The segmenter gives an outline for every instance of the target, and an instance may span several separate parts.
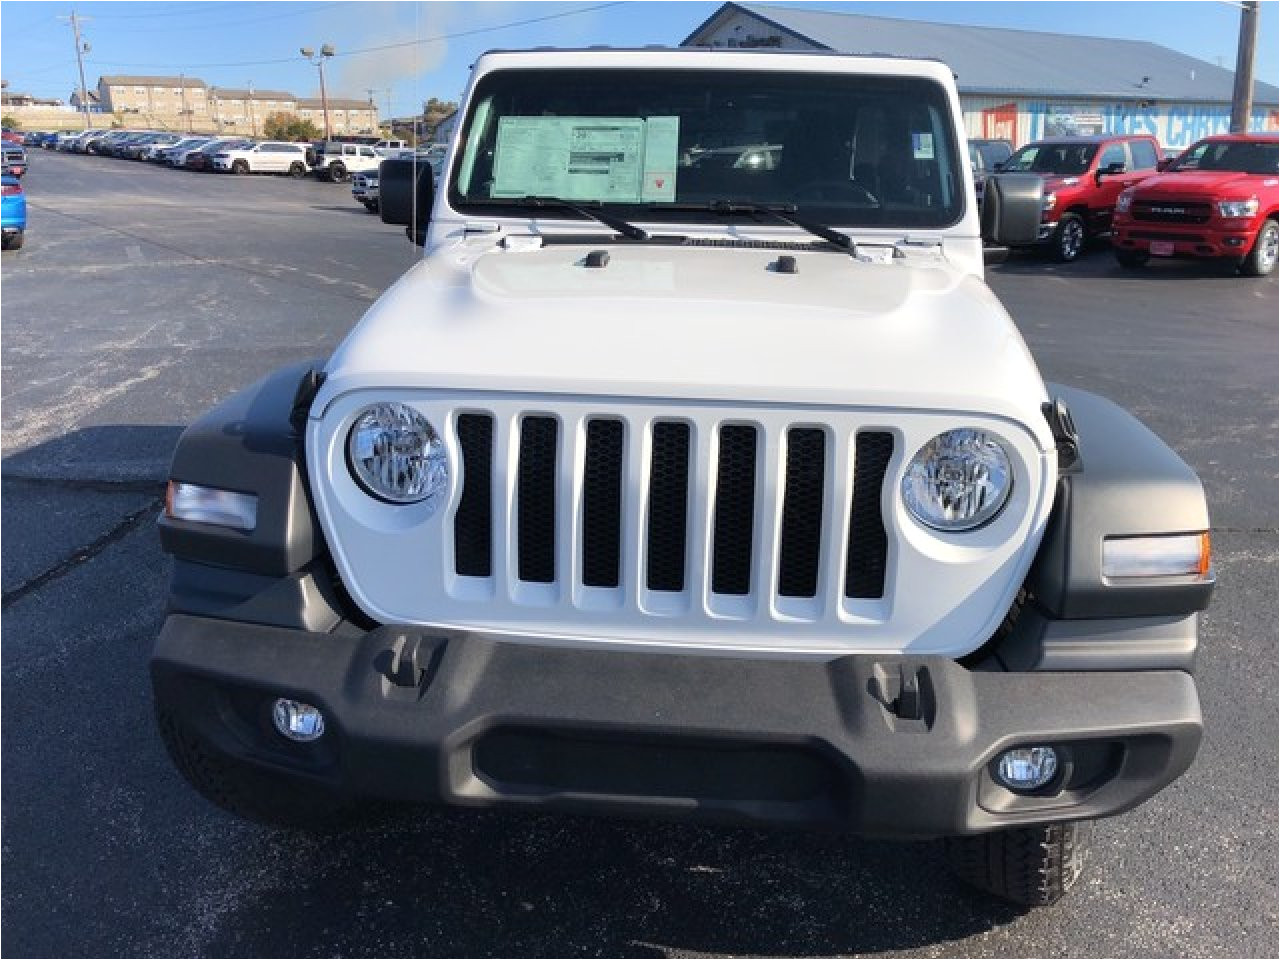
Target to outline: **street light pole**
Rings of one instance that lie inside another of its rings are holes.
[[[251,124],[251,136],[257,138],[256,115],[254,109],[254,99],[253,82],[249,80],[248,89],[248,108]]]
[[[333,45],[325,43],[321,46],[318,57],[312,47],[301,47],[300,52],[303,57],[318,67],[319,73],[325,140],[330,139],[331,135],[330,123],[324,72],[324,63],[326,58],[334,57],[336,51]]]

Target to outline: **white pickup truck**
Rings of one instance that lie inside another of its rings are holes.
[[[943,838],[947,859],[964,879],[1019,904],[1054,903],[1081,873],[1091,819],[1130,810],[1185,772],[1199,747],[1202,725],[1193,671],[1198,617],[1213,589],[1205,498],[1194,472],[1140,422],[1098,395],[1045,383],[1011,318],[983,281],[984,256],[1034,237],[1043,205],[1039,177],[993,176],[979,220],[953,73],[938,61],[765,52],[543,50],[486,54],[475,63],[454,154],[437,190],[429,164],[386,159],[380,174],[381,215],[424,246],[425,254],[368,312],[331,357],[285,369],[231,398],[188,429],[176,448],[161,536],[175,560],[170,612],[150,661],[159,726],[176,765],[209,800],[247,817],[306,826],[353,814],[370,798],[844,829],[868,834]]]

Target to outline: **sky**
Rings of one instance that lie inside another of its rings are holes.
[[[389,102],[393,116],[415,114],[428,97],[457,100],[465,87],[469,66],[485,49],[554,46],[677,44],[721,6],[718,2],[598,2],[349,2],[219,2],[64,2],[4,0],[0,4],[0,73],[11,91],[67,99],[78,84],[72,31],[64,19],[74,8],[83,19],[82,35],[92,45],[85,62],[86,83],[92,88],[102,74],[188,74],[217,86],[283,89],[300,96],[318,96],[318,71],[299,56],[299,47],[332,43],[338,52],[325,69],[330,95],[375,99],[384,116]],[[1233,70],[1239,31],[1239,5],[1225,0],[1125,2],[1110,0],[992,2],[889,0],[885,2],[800,2],[795,6],[900,18],[1148,40]],[[1262,2],[1255,78],[1280,85],[1280,0]]]

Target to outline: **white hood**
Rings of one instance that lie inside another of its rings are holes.
[[[939,255],[913,255],[883,263],[862,262],[840,252],[615,244],[556,244],[528,250],[503,250],[489,237],[438,249],[412,269],[375,304],[332,357],[313,415],[320,416],[332,398],[354,389],[404,387],[850,406],[984,413],[1008,418],[1028,426],[1046,449],[1053,443],[1038,407],[1047,397],[1035,364],[1008,315],[980,279],[949,266]],[[608,251],[606,267],[586,268],[583,260],[593,248]],[[798,272],[784,275],[773,268],[780,255],[794,255]]]

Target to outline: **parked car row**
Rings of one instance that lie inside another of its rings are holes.
[[[378,164],[387,156],[398,155],[407,146],[402,140],[387,140],[365,143],[343,141],[295,142],[239,137],[220,137],[157,131],[87,130],[56,133],[29,134],[27,142],[55,150],[161,163],[178,168],[239,174],[262,173],[286,174],[298,178],[313,174],[320,179],[341,183],[357,172],[377,172]]]
[[[380,171],[376,168],[371,171],[357,173],[352,176],[352,197],[371,213],[378,213],[380,209]],[[415,158],[431,167],[433,176],[433,182],[439,183],[448,149],[448,144],[430,144],[416,151],[404,150],[399,153],[399,159],[410,159]]]
[[[1152,257],[1209,257],[1233,260],[1246,276],[1265,276],[1275,271],[1280,240],[1277,229],[1278,161],[1277,134],[1236,134],[1205,137],[1172,160],[1163,157],[1159,143],[1150,135],[1107,135],[1087,137],[1057,137],[1027,144],[1003,161],[981,170],[971,147],[973,174],[1032,173],[1043,179],[1043,209],[1037,245],[1062,263],[1078,260],[1094,237],[1108,236],[1122,267],[1139,268]]]

